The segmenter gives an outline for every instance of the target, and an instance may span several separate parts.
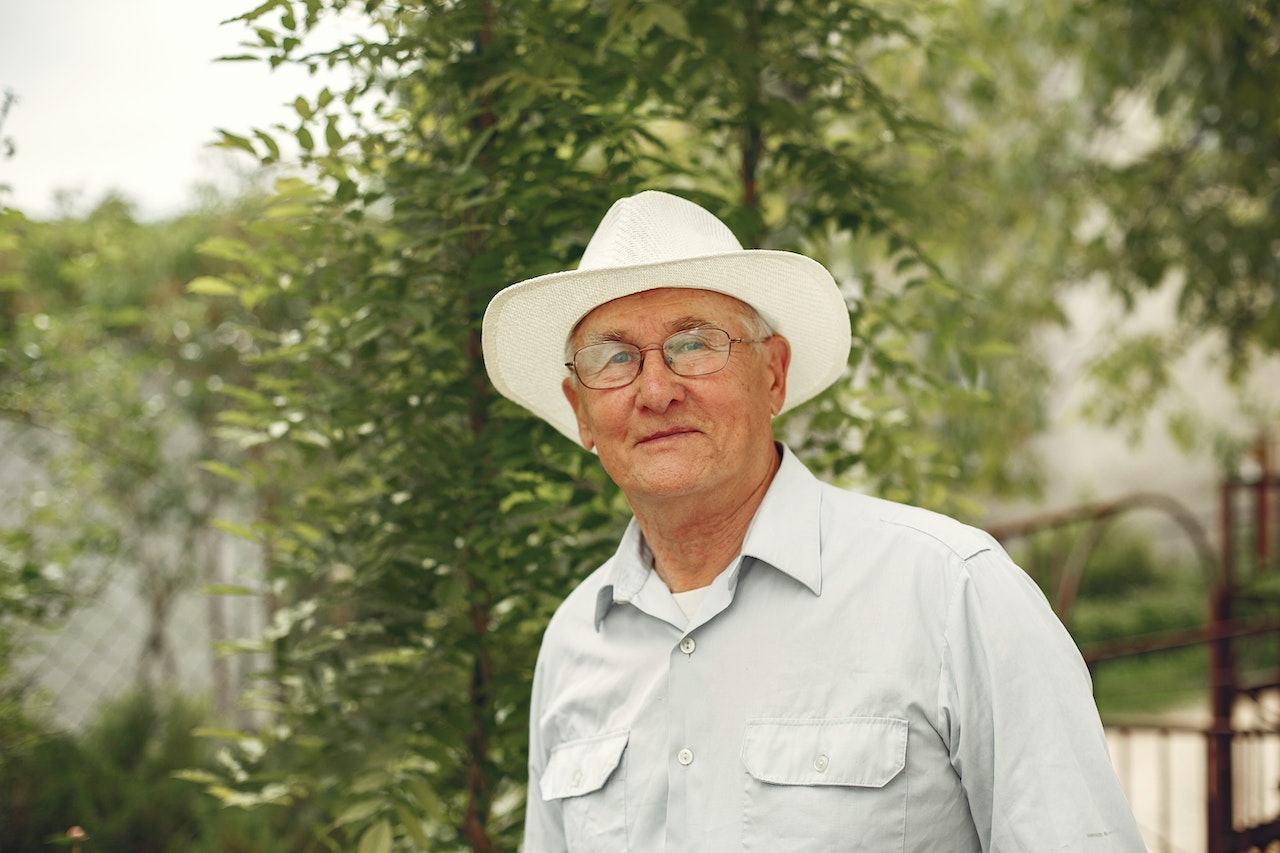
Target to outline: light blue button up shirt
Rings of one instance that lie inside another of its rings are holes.
[[[525,853],[641,851],[828,853],[843,851],[1142,851],[1144,846],[1111,765],[1086,669],[1073,643],[1035,585],[987,534],[927,511],[842,491],[818,481],[788,450],[746,537],[741,557],[715,579],[691,620],[686,617],[647,560],[647,549],[634,519],[614,556],[571,593],[548,626],[535,672]]]

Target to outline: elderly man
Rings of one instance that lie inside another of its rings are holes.
[[[1081,657],[1037,588],[988,535],[934,513],[836,489],[819,481],[771,433],[771,418],[819,393],[843,374],[851,344],[847,308],[829,272],[810,258],[779,251],[744,250],[728,229],[706,210],[671,194],[647,192],[616,202],[599,226],[577,270],[543,276],[508,287],[494,298],[484,318],[485,364],[497,389],[597,454],[635,513],[615,555],[569,595],[547,628],[534,678],[525,852],[690,851],[821,851],[1140,851],[1144,846],[1115,777]]]

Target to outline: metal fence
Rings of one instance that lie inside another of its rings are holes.
[[[206,595],[207,585],[238,584],[254,588],[262,587],[260,558],[252,545],[212,529],[196,531],[196,548],[179,549],[165,539],[170,535],[163,528],[148,533],[147,549],[159,562],[185,560],[199,565],[169,565],[164,572],[147,571],[122,553],[103,553],[83,557],[73,565],[49,565],[40,569],[62,583],[77,583],[85,599],[66,619],[50,627],[33,627],[20,638],[24,645],[17,668],[35,682],[48,714],[56,724],[71,729],[83,728],[103,704],[129,688],[144,684],[172,688],[190,696],[205,697],[218,723],[239,723],[236,700],[258,662],[248,656],[222,656],[215,651],[218,642],[260,636],[266,619],[263,599],[253,596]],[[20,528],[57,497],[49,492],[57,488],[40,461],[48,458],[50,436],[37,430],[0,422],[0,528]],[[43,534],[58,536],[57,529]]]

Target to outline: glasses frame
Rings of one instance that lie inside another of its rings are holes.
[[[646,352],[657,350],[663,350],[668,342],[681,335],[697,332],[719,332],[728,338],[728,349],[725,354],[724,364],[712,371],[688,375],[677,372],[665,357],[662,363],[674,374],[683,378],[694,378],[713,375],[723,370],[728,364],[733,351],[733,344],[753,344],[766,342],[769,338],[756,339],[732,338],[726,330],[711,326],[703,326],[689,329],[682,329],[671,334],[660,343],[640,347],[620,341],[603,341],[581,347],[574,351],[573,360],[564,364],[576,377],[581,385],[592,390],[615,390],[627,387],[634,383],[643,370]],[[635,349],[640,357],[636,365],[634,374],[629,381],[621,385],[612,385],[601,387],[591,385],[583,378],[576,365],[577,356],[584,350],[607,343],[620,343]]]

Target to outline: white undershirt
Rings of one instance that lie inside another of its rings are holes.
[[[710,587],[709,583],[707,586],[681,592],[672,592],[673,597],[687,619],[692,619]],[[640,545],[642,559],[653,569],[655,565],[655,559],[652,551],[647,542],[642,537]],[[733,561],[726,567],[726,571],[733,566]]]
[[[674,592],[671,594],[687,618],[691,619],[708,591],[709,586],[705,586],[700,588],[679,592]]]

